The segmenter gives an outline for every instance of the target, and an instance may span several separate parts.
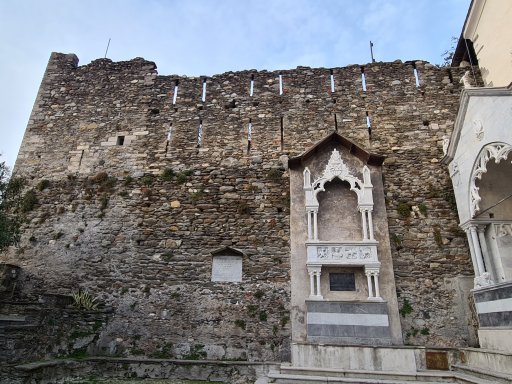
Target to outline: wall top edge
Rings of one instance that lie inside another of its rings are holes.
[[[416,66],[420,68],[436,68],[440,70],[445,69],[427,61],[426,60],[408,60],[407,61],[397,60],[390,62],[379,62],[359,64],[351,64],[339,67],[318,67],[298,66],[294,68],[274,70],[258,69],[246,69],[234,71],[227,71],[219,74],[194,76],[171,74],[162,74],[161,76],[180,78],[184,79],[189,78],[214,78],[234,74],[275,74],[276,78],[280,74],[284,75],[299,71],[323,71],[354,70],[361,71],[361,68],[368,70],[376,69],[380,67],[388,67],[392,66],[401,67],[407,67]],[[123,61],[114,61],[108,58],[100,58],[93,60],[88,64],[78,65],[79,59],[74,53],[68,53],[52,52],[49,62],[62,63],[67,65],[71,64],[78,69],[85,69],[125,67],[146,67],[149,69],[157,70],[157,66],[155,62],[139,57]]]

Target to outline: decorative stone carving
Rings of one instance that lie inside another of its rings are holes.
[[[484,130],[482,122],[479,120],[474,120],[473,123],[473,127],[477,140],[480,141],[483,139],[484,135]]]
[[[454,161],[449,165],[450,177],[454,186],[458,186],[460,183],[460,174],[458,162]]]
[[[310,170],[306,167],[303,173],[304,180],[305,202],[307,214],[308,226],[308,240],[318,240],[318,234],[317,217],[319,206],[317,196],[321,191],[325,191],[324,185],[337,177],[343,181],[347,181],[350,185],[350,190],[356,193],[358,201],[358,210],[362,213],[363,227],[363,238],[373,240],[373,226],[372,221],[373,199],[373,186],[371,182],[371,173],[369,168],[365,165],[362,170],[363,180],[351,175],[347,166],[343,161],[338,151],[334,149],[324,170],[322,176],[311,182],[312,176]]]
[[[450,143],[450,139],[449,136],[443,136],[443,154],[446,155],[447,153],[448,147]]]
[[[307,246],[308,263],[317,264],[356,265],[364,266],[362,265],[373,264],[371,265],[379,264],[377,254],[377,248],[376,244],[369,244],[364,242],[356,243],[347,243],[319,243],[308,243]]]
[[[485,146],[481,151],[473,168],[470,181],[470,211],[472,219],[480,209],[479,204],[481,200],[479,193],[479,187],[476,186],[476,179],[481,179],[483,173],[487,173],[487,164],[490,159],[494,159],[497,164],[502,160],[506,160],[509,154],[512,150],[512,146],[505,143],[493,143]]]
[[[495,228],[496,236],[499,238],[503,237],[508,236],[512,237],[512,223],[501,223],[499,224],[495,224]]]
[[[366,166],[363,167],[363,176],[364,182],[351,174],[348,168],[341,158],[340,153],[334,149],[322,175],[311,183],[311,173],[307,167],[304,171],[304,188],[306,192],[306,206],[318,207],[318,202],[317,197],[318,193],[325,190],[324,185],[337,177],[343,181],[347,181],[350,185],[350,190],[356,192],[358,199],[358,204],[361,205],[373,206],[372,187],[369,168]]]
[[[465,73],[460,80],[460,83],[462,83],[465,89],[466,88],[472,88],[470,76],[470,71],[466,71]]]
[[[479,288],[488,286],[493,284],[490,273],[486,272],[482,274],[474,279],[474,284],[475,288]]]
[[[334,149],[329,160],[327,165],[323,173],[323,178],[331,180],[338,176],[340,179],[344,179],[349,175],[349,171],[346,165],[343,161],[338,151]]]

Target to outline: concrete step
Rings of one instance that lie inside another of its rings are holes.
[[[486,380],[490,383],[500,384],[503,383],[512,383],[512,374],[508,374],[486,370],[481,368],[473,367],[465,365],[453,364],[452,368],[457,374],[470,377],[477,378],[482,380]]]

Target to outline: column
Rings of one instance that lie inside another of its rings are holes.
[[[493,270],[494,269],[490,259],[487,246],[484,232],[485,230],[485,225],[481,225],[477,226],[477,231],[481,249],[486,268],[488,272],[492,272]]]
[[[475,256],[479,271],[479,275],[481,275],[486,272],[484,267],[482,255],[479,242],[477,233],[475,225],[471,225],[469,229],[470,230],[471,238],[473,245],[474,250],[475,252]]]
[[[375,272],[374,273],[375,291],[375,296],[376,298],[380,299],[379,278],[378,280],[379,272],[377,271]]]
[[[475,277],[481,276],[480,275],[480,273],[478,265],[476,261],[475,252],[471,235],[469,229],[466,229],[465,231],[468,239],[468,243],[469,245],[472,262],[474,269]]]
[[[310,279],[310,297],[314,296],[315,294],[315,288],[314,283],[315,285],[314,278],[314,273],[312,271],[308,271],[308,272]]]
[[[307,212],[307,216],[308,234],[308,240],[312,240],[312,228],[311,215],[311,211],[308,210]]]
[[[505,272],[504,270],[502,261],[499,254],[493,250],[491,245],[488,249],[489,255],[492,260],[492,262],[494,269],[496,273],[495,279],[497,283],[499,282],[503,282],[505,279]],[[491,224],[490,231],[491,229],[491,238],[497,238],[496,229],[496,224]],[[503,224],[501,225],[505,225],[507,224]]]
[[[371,272],[367,271],[365,273],[367,277],[368,289],[369,294],[368,299],[370,300],[374,297],[373,292],[373,290],[371,278]]]
[[[366,211],[365,209],[361,209],[360,211],[362,215],[362,219],[363,235],[363,240],[368,240],[367,224],[366,217]]]
[[[313,222],[314,228],[314,240],[318,240],[318,233],[317,216],[318,210],[313,210],[313,214],[314,224]]]
[[[316,273],[317,292],[317,294],[316,296],[319,298],[323,298],[321,293],[320,278],[321,274],[321,270],[318,270]]]
[[[373,222],[372,219],[372,210],[368,210],[368,220],[369,234],[370,240],[374,240]]]

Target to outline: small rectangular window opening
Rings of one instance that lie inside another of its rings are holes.
[[[125,136],[117,136],[117,138],[116,145],[120,146],[124,145]]]
[[[250,86],[250,93],[249,93],[251,97],[253,96],[254,88],[254,74],[251,75]]]
[[[283,79],[281,74],[279,74],[279,95],[283,95]]]
[[[338,130],[337,115],[338,114],[334,113],[334,117],[335,129],[336,133]]]
[[[363,91],[366,92],[367,90],[366,86],[366,82],[364,70],[364,67],[361,67],[361,71],[362,87]]]
[[[204,78],[202,84],[202,102],[205,102],[206,98],[206,78]]]
[[[179,84],[179,80],[176,80],[175,83],[174,91],[173,96],[173,105],[175,105],[177,100],[178,88]]]
[[[281,115],[280,120],[280,140],[281,152],[284,148],[284,119]]]
[[[411,64],[413,65],[413,71],[415,78],[416,87],[420,87],[420,83],[418,70],[417,69],[415,63]]]
[[[333,70],[331,68],[330,73],[330,79],[331,93],[334,93],[335,91],[335,86]]]
[[[199,123],[197,139],[197,146],[198,148],[202,146],[202,142],[203,130],[202,120],[200,120]]]
[[[371,130],[372,128],[371,123],[371,119],[370,119],[368,111],[366,111],[366,122],[368,130],[369,135],[371,136]]]
[[[171,124],[170,122],[169,127],[167,131],[167,141],[171,141],[172,137],[172,122]]]
[[[247,148],[247,152],[250,152],[251,148],[252,138],[252,119],[249,119],[248,130]]]
[[[166,147],[165,145],[166,153],[168,149],[172,138],[172,123],[170,123],[167,132]]]

